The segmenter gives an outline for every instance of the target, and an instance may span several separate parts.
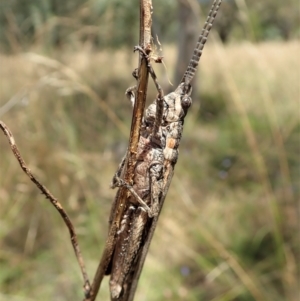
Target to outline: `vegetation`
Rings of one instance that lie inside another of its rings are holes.
[[[137,294],[136,300],[296,301],[299,295],[299,244],[297,208],[299,204],[299,147],[300,143],[299,98],[299,41],[242,42],[223,45],[214,35],[207,47],[202,58],[198,80],[199,94],[194,96],[192,109],[187,117],[175,175],[147,258]],[[85,39],[73,43],[63,39],[65,47],[53,46],[46,48],[49,31],[43,32],[49,19],[35,28],[42,32],[38,41],[31,25],[32,35],[10,35],[11,42],[1,48],[17,53],[0,54],[0,118],[11,128],[23,156],[33,172],[61,202],[70,214],[78,232],[80,243],[91,278],[100,259],[107,232],[107,218],[115,192],[109,188],[110,181],[126,149],[132,108],[123,93],[135,81],[130,75],[137,61],[131,52],[102,49],[96,52],[94,47],[88,47]],[[5,137],[0,138],[0,300],[80,300],[82,296],[82,282],[68,234],[59,216],[22,172],[11,152]],[[171,45],[163,45],[167,71],[160,65],[155,65],[164,88],[168,89],[166,71],[171,78],[176,58],[176,48]],[[92,8],[87,14],[90,25],[109,27],[113,24],[103,22]],[[104,5],[106,1],[72,2],[78,13],[90,4]],[[99,295],[99,300],[108,300],[107,281]],[[21,18],[13,6],[18,2],[12,1],[12,18]],[[32,9],[48,2],[32,0]],[[149,92],[149,101],[155,97],[156,91],[153,87]],[[29,18],[19,29],[33,21]],[[66,12],[71,4],[68,0],[65,5]],[[25,5],[29,1],[18,1],[19,5]],[[235,29],[231,35],[238,37]],[[1,38],[6,39],[3,29]],[[128,10],[123,7],[118,12]],[[22,41],[13,37],[23,37]],[[72,37],[70,32],[65,36]]]
[[[88,47],[98,48],[102,51],[104,47],[116,48],[125,45],[131,49],[136,42],[138,34],[135,29],[138,23],[138,12],[135,8],[136,4],[134,1],[110,0],[76,0],[68,1],[46,0],[20,0],[16,1],[2,1],[0,5],[0,50],[8,52],[17,52],[27,50],[33,47],[43,47],[44,52],[56,48],[67,48],[71,50],[78,50],[83,43]],[[257,0],[225,0],[215,25],[223,41],[232,40],[242,40],[247,39],[253,41],[281,39],[287,40],[299,36],[299,7],[297,0],[288,0],[283,3],[281,0],[267,0],[263,1]],[[154,32],[165,41],[176,41],[178,30],[177,1],[165,0],[156,5],[154,20]],[[204,0],[194,0],[188,2],[193,5],[193,10],[197,15],[200,11],[197,2],[201,3],[205,16],[210,6],[210,1]]]

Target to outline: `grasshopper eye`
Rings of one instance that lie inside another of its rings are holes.
[[[186,108],[190,107],[191,103],[192,105],[192,101],[191,97],[187,96],[189,95],[184,95],[182,98],[181,102],[182,106]]]

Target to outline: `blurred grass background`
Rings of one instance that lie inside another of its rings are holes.
[[[194,96],[193,105],[186,120],[176,171],[141,277],[136,300],[285,301],[299,301],[299,149],[300,145],[299,96],[300,65],[298,36],[299,26],[281,26],[293,23],[294,10],[285,3],[265,1],[264,15],[258,1],[235,1],[233,7],[227,0],[219,22],[204,52],[199,71],[198,84],[199,94]],[[131,51],[136,42],[137,30],[129,12],[134,5],[119,1],[78,1],[67,1],[62,9],[55,1],[20,1],[20,7],[5,6],[0,15],[0,21],[5,25],[0,32],[0,117],[11,129],[22,154],[32,171],[61,202],[71,217],[79,235],[79,241],[91,279],[98,264],[106,237],[108,215],[115,192],[109,188],[110,181],[126,149],[131,117],[131,107],[123,92],[134,83],[131,73],[136,66],[137,58]],[[82,281],[67,231],[58,214],[23,173],[11,152],[4,135],[0,139],[0,300],[82,300]],[[161,40],[167,71],[160,65],[154,65],[166,91],[173,88],[167,84],[167,76],[172,77],[176,59],[176,46],[165,42],[175,40],[176,22],[166,25],[168,18],[176,16],[176,5],[168,0],[161,7],[153,2]],[[221,42],[224,16],[241,16],[227,30],[226,44]],[[122,13],[117,22],[128,22],[127,31],[133,38],[124,40],[118,30],[123,25],[113,23],[118,12]],[[99,300],[108,300],[107,279],[99,295]],[[152,84],[149,93],[149,102],[156,96],[155,90]],[[54,3],[51,11],[46,3]],[[170,14],[164,14],[169,4]],[[61,9],[55,14],[55,5]],[[28,13],[27,20],[21,13]]]

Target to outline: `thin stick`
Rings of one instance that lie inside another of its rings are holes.
[[[140,131],[145,107],[149,74],[147,66],[148,64],[147,60],[144,55],[140,54],[139,61],[136,96],[134,104],[129,142],[127,152],[124,163],[124,170],[122,177],[127,184],[132,185],[133,181],[134,172],[137,160],[137,150],[140,137]],[[109,226],[109,231],[104,250],[93,280],[90,293],[84,300],[87,301],[94,301],[96,298],[104,275],[109,274],[108,270],[111,263],[115,248],[117,233],[121,226],[121,223],[124,213],[128,207],[130,195],[126,187],[120,187],[117,193],[112,207],[112,211]],[[140,37],[139,44],[146,52],[151,50],[151,28],[152,20],[151,16],[152,8],[152,0],[140,0]]]
[[[131,131],[127,156],[127,165],[125,168],[125,174],[124,178],[125,182],[132,184],[136,162],[136,152],[140,136],[141,125],[145,107],[149,74],[149,62],[147,58],[144,54],[148,55],[151,51],[151,37],[152,15],[152,0],[140,0],[140,34],[139,49],[141,49],[139,59],[138,77],[136,93],[136,99],[133,110]],[[131,293],[131,298],[135,296],[136,286],[132,290],[131,283],[138,280],[128,276],[127,282],[123,284],[123,295],[117,300],[128,301]],[[119,211],[119,215],[116,215],[117,221],[121,222],[124,213],[129,203],[127,198],[127,202],[125,207],[122,202],[123,198],[121,198],[120,207],[115,209]],[[121,188],[121,193],[127,194],[127,190],[125,186],[124,188]],[[135,47],[134,51],[138,50]]]
[[[84,282],[84,291],[89,293],[90,289],[90,285],[82,255],[80,250],[76,233],[73,225],[69,217],[58,200],[54,197],[46,187],[40,183],[27,166],[21,155],[15,142],[15,140],[11,132],[4,122],[0,121],[0,127],[3,132],[8,139],[11,149],[14,155],[18,161],[22,169],[25,173],[30,179],[37,187],[42,193],[51,203],[56,209],[58,211],[69,230],[72,245],[77,259],[80,267]]]

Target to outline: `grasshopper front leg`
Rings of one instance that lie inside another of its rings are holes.
[[[132,105],[133,108],[136,97],[136,92],[137,86],[135,85],[130,87],[125,91],[125,94],[130,101],[131,101]],[[132,76],[137,80],[138,80],[138,68],[137,68],[132,72]]]

